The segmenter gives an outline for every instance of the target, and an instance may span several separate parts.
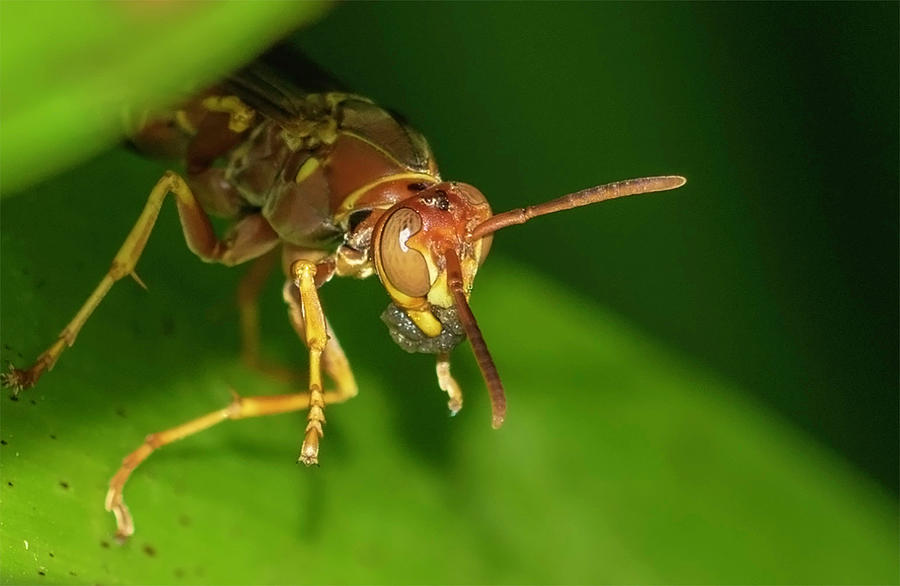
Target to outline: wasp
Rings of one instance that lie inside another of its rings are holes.
[[[94,310],[116,282],[130,276],[143,285],[135,270],[167,195],[174,197],[187,246],[200,260],[231,266],[254,262],[238,289],[245,362],[259,366],[256,301],[262,282],[279,255],[286,280],[282,290],[290,322],[308,349],[309,383],[302,392],[262,396],[234,396],[228,406],[150,436],[127,457],[111,480],[104,507],[115,515],[118,537],[133,535],[134,523],[123,498],[124,485],[135,468],[155,450],[224,421],[305,410],[308,416],[298,460],[307,465],[318,464],[327,406],[354,398],[358,389],[348,361],[322,309],[317,290],[334,277],[379,278],[391,301],[382,316],[394,341],[407,351],[436,355],[437,385],[448,394],[448,407],[453,415],[461,409],[464,395],[450,371],[450,350],[468,338],[490,395],[493,427],[500,428],[507,414],[504,387],[468,302],[476,273],[487,256],[495,231],[547,214],[630,195],[674,189],[686,182],[676,175],[637,178],[593,187],[535,205],[494,214],[485,196],[470,184],[442,180],[428,141],[401,118],[367,98],[345,91],[302,56],[289,56],[293,78],[279,71],[267,57],[169,108],[145,114],[131,131],[131,144],[146,154],[180,161],[184,172],[167,171],[152,189],[142,212],[98,285],[49,348],[26,370],[10,365],[1,382],[16,393],[33,386],[73,342]],[[225,217],[232,223],[223,237],[215,232],[209,216]],[[334,388],[325,390],[323,373],[329,377]]]

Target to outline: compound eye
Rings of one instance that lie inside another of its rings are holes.
[[[420,252],[407,246],[408,239],[422,229],[422,221],[418,213],[409,208],[400,208],[387,219],[383,229],[380,241],[380,253],[384,276],[395,289],[411,297],[421,297],[427,294],[431,286],[427,263]]]

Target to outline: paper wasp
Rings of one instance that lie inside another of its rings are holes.
[[[442,180],[427,140],[397,116],[362,96],[342,91],[312,65],[295,59],[289,64],[300,82],[276,73],[269,58],[256,63],[171,108],[146,114],[133,130],[131,142],[146,154],[181,160],[184,173],[166,172],[153,188],[141,214],[99,284],[51,346],[28,369],[9,368],[1,382],[15,392],[32,387],[74,341],[84,324],[114,283],[129,275],[141,283],[134,270],[167,195],[174,195],[187,246],[203,260],[231,266],[254,261],[239,295],[246,361],[258,362],[255,299],[263,270],[279,252],[286,279],[283,291],[290,321],[309,351],[309,382],[304,391],[282,395],[235,397],[228,406],[164,431],[150,434],[125,460],[110,482],[105,507],[115,514],[119,536],[128,537],[135,529],[122,490],[132,471],[156,449],[227,420],[307,410],[307,423],[298,461],[317,464],[327,405],[346,401],[358,393],[348,361],[320,306],[317,289],[335,276],[362,278],[377,274],[391,300],[382,316],[394,341],[407,351],[434,354],[439,387],[448,394],[452,414],[462,408],[462,391],[450,372],[449,352],[468,337],[491,398],[493,428],[502,426],[507,402],[501,380],[468,302],[475,274],[485,260],[495,231],[542,215],[629,195],[673,189],[686,183],[681,176],[661,176],[627,180],[586,189],[540,204],[494,214],[482,192],[468,184]],[[231,219],[231,227],[223,238],[215,233],[209,215]],[[322,370],[331,378],[335,390],[324,390]]]

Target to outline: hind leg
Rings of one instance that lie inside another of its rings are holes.
[[[275,265],[277,258],[277,249],[272,251],[256,259],[252,264],[241,280],[237,292],[237,302],[240,319],[241,343],[241,359],[249,367],[280,382],[287,383],[294,383],[301,379],[300,373],[288,367],[268,361],[262,358],[261,353],[259,315],[259,298],[266,281]]]
[[[257,214],[245,217],[236,223],[229,235],[222,239],[218,238],[207,215],[184,180],[176,173],[168,170],[153,188],[142,212],[114,258],[109,269],[85,302],[50,347],[43,352],[28,369],[18,369],[11,365],[9,371],[0,376],[0,383],[15,393],[33,386],[45,371],[51,370],[65,349],[73,345],[78,334],[88,319],[115,283],[124,277],[130,276],[143,286],[135,271],[135,267],[146,245],[166,196],[170,193],[174,195],[186,242],[191,251],[205,261],[233,265],[256,257],[272,249],[280,240],[263,217]]]

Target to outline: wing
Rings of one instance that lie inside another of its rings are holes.
[[[237,96],[248,105],[289,132],[296,130],[298,138],[308,134],[309,123],[334,119],[338,132],[352,135],[383,151],[401,165],[412,171],[437,176],[437,168],[427,141],[398,114],[374,104],[371,100],[347,91],[333,77],[288,45],[279,45],[225,80],[220,86],[226,92]],[[326,95],[338,98],[338,102],[331,102]]]
[[[278,45],[247,66],[228,77],[222,84],[226,90],[241,98],[247,104],[265,116],[287,127],[298,119],[304,119],[310,116],[310,104],[304,99],[307,95],[338,91],[345,91],[337,80],[289,45]]]

